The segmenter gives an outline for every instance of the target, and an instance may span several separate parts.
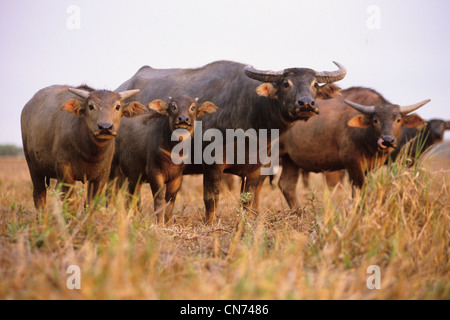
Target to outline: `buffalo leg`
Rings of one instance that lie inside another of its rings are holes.
[[[306,189],[309,189],[309,172],[302,170],[301,169],[302,176],[302,180],[303,184]]]
[[[157,221],[160,223],[164,223],[164,208],[165,202],[164,187],[164,180],[162,176],[157,176],[155,177],[150,177],[150,184],[153,196],[154,202],[154,212],[157,216]]]
[[[74,189],[73,188],[76,182],[74,178],[73,177],[72,169],[70,165],[70,164],[63,162],[57,164],[57,185],[61,187],[61,193],[62,191],[61,198],[62,200],[67,199],[72,199],[74,193]]]
[[[139,182],[139,178],[130,178],[128,182],[128,193],[126,197],[127,206],[130,207],[133,202],[133,199],[136,199],[136,203],[137,209],[139,209],[141,200],[140,197],[140,193],[142,186],[142,184],[140,180]]]
[[[69,177],[64,177],[66,178],[58,178],[57,181],[57,185],[60,186],[61,190],[60,199],[63,200],[68,199],[72,199],[73,201],[75,191],[74,190],[75,180],[74,180]]]
[[[32,172],[30,169],[30,173],[33,185],[33,198],[36,209],[45,209],[46,205],[46,192],[47,194],[45,183],[45,177],[40,174],[36,172]]]
[[[250,193],[251,197],[244,205],[254,209],[258,209],[258,202],[259,192],[262,186],[262,182],[264,182],[264,178],[262,178],[260,174],[260,170],[259,169],[246,176],[245,180],[242,181],[243,185],[242,187],[241,185],[241,192],[248,193]]]
[[[102,180],[89,181],[88,184],[88,195],[87,202],[88,204],[92,203],[92,200],[102,192],[102,190],[106,183],[106,179],[102,179]]]
[[[265,180],[267,177],[267,175],[260,175],[257,186],[255,190],[254,201],[254,207],[256,210],[259,206],[259,197],[260,191],[263,185]],[[274,175],[270,175],[269,178],[272,178],[273,176]]]
[[[164,215],[164,220],[165,222],[169,222],[172,216],[172,215],[177,194],[181,187],[182,179],[182,175],[180,174],[181,175],[168,183],[167,184],[166,189],[165,200],[167,204]]]
[[[225,174],[223,180],[226,187],[229,191],[233,191],[234,187],[234,176],[231,174]]]
[[[325,180],[328,186],[328,187],[333,188],[339,183],[343,183],[343,180],[345,176],[345,172],[344,170],[340,170],[338,171],[328,171],[324,172]]]
[[[298,207],[298,201],[296,195],[296,188],[299,176],[299,169],[293,162],[289,157],[285,156],[282,160],[283,166],[281,175],[278,184],[290,208],[294,209]]]
[[[213,223],[215,220],[215,214],[219,201],[220,188],[221,180],[223,174],[221,169],[218,169],[214,166],[204,166],[203,185],[203,193],[205,208],[205,213],[206,223]]]
[[[125,182],[125,178],[118,167],[116,166],[112,166],[111,169],[108,183],[108,187],[106,190],[106,195],[108,199],[108,201],[117,196],[122,187],[124,186]]]
[[[364,173],[359,163],[355,163],[347,167],[347,171],[349,175],[349,179],[352,186],[352,197],[355,197],[356,193],[356,189],[361,189],[364,183]]]

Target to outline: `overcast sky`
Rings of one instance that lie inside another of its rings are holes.
[[[0,73],[0,90],[2,101],[0,108],[0,144],[11,143],[21,146],[20,114],[25,103],[41,88],[55,84],[77,85],[85,83],[99,89],[115,89],[134,74],[143,64],[158,68],[183,67],[199,67],[216,60],[226,59],[251,64],[260,69],[278,70],[290,67],[308,67],[318,70],[334,70],[333,59],[345,65],[348,71],[347,77],[338,84],[344,88],[357,85],[376,89],[392,102],[407,105],[429,98],[433,100],[417,112],[426,119],[439,118],[450,120],[450,108],[447,102],[450,89],[450,0],[417,1],[395,0],[321,0],[317,1],[271,0],[150,1],[138,0],[115,1],[107,0],[82,1],[40,0],[0,0],[0,34],[1,46]]]

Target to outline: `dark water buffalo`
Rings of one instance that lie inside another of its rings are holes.
[[[219,107],[219,111],[203,119],[202,124],[203,133],[212,128],[219,129],[225,137],[227,129],[254,129],[257,133],[261,129],[278,129],[281,136],[296,120],[307,120],[319,112],[314,103],[316,98],[326,99],[338,94],[339,88],[331,83],[343,79],[346,73],[344,67],[337,63],[339,70],[331,72],[319,72],[306,68],[292,68],[279,71],[261,71],[236,62],[218,61],[197,69],[154,69],[150,67],[143,67],[134,76],[119,87],[117,91],[136,89],[142,90],[135,98],[144,103],[164,97],[186,95],[199,98],[203,101],[211,101]],[[249,162],[248,144],[245,150],[237,150],[236,141],[234,153],[245,154],[245,163],[235,164],[229,162],[208,164],[204,162],[187,165],[184,174],[204,174],[204,200],[206,211],[206,220],[211,223],[215,217],[215,213],[219,200],[220,181],[224,172],[246,177],[244,191],[255,193],[259,180],[260,158],[254,163]],[[223,157],[227,159],[225,141],[223,147]],[[270,147],[271,141],[269,136],[265,148]],[[203,150],[209,145],[203,141]],[[253,206],[257,204],[257,199],[253,199]]]
[[[172,133],[177,129],[186,129],[185,134],[193,135],[196,118],[218,111],[217,106],[210,102],[198,103],[198,100],[187,96],[172,98],[168,103],[161,100],[153,100],[148,108],[158,113],[123,120],[121,130],[116,140],[116,149],[111,172],[113,176],[117,172],[116,168],[120,168],[120,172],[129,180],[129,194],[140,191],[142,183],[149,182],[152,190],[154,201],[154,210],[157,214],[158,221],[163,223],[170,220],[177,194],[181,186],[183,172],[185,165],[182,161],[179,165],[173,161],[171,156],[173,149],[180,142],[171,140]],[[189,139],[186,135],[182,139]],[[165,185],[167,190],[162,190]]]
[[[298,206],[295,191],[299,175],[299,169],[312,172],[332,171],[346,169],[352,185],[361,188],[364,182],[364,173],[379,165],[383,164],[390,152],[394,150],[401,136],[402,127],[413,127],[423,124],[423,119],[416,114],[406,115],[431,101],[427,100],[410,106],[403,107],[384,101],[375,105],[369,106],[349,101],[351,95],[356,101],[359,95],[362,101],[366,102],[367,96],[360,90],[352,89],[353,95],[348,94],[345,99],[341,97],[319,102],[320,115],[311,119],[306,123],[298,122],[283,136],[280,142],[280,152],[283,168],[279,182],[279,186],[291,208]]]
[[[114,152],[114,138],[117,134],[122,116],[130,117],[135,114],[147,112],[146,108],[138,102],[125,103],[121,101],[135,94],[138,90],[125,91],[120,93],[104,90],[94,90],[86,86],[75,88],[64,86],[51,86],[38,91],[24,107],[21,116],[21,127],[24,152],[28,165],[33,184],[33,197],[36,208],[44,208],[46,204],[46,186],[51,178],[56,178],[60,182],[64,183],[63,191],[67,192],[70,188],[66,184],[73,184],[77,181],[89,181],[88,194],[88,201],[101,190],[108,179],[112,159]]]
[[[395,161],[399,154],[403,152],[403,148],[408,144],[407,157],[408,163],[413,164],[415,159],[429,149],[433,145],[442,141],[444,136],[445,130],[450,130],[450,121],[446,121],[441,119],[431,119],[431,120],[426,121],[424,128],[412,128],[404,127],[402,130],[402,134],[400,142],[395,150],[390,155],[390,160]]]

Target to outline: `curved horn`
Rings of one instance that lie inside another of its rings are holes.
[[[408,106],[401,106],[399,107],[400,111],[401,114],[405,115],[421,107],[432,100],[428,99],[426,100],[425,100],[416,104]]]
[[[89,97],[90,93],[91,92],[79,89],[72,88],[68,88],[69,91],[78,96],[84,99],[87,99]]]
[[[344,102],[351,107],[362,113],[369,115],[373,114],[375,110],[375,107],[373,106],[366,106],[355,103],[344,99]]]
[[[251,66],[246,66],[244,69],[245,74],[250,78],[263,82],[279,82],[284,78],[283,76],[284,70],[280,71],[264,71],[255,69]]]
[[[325,71],[319,72],[315,71],[315,75],[318,83],[330,83],[335,82],[341,80],[345,77],[347,72],[344,66],[341,64],[337,62],[333,61],[333,62],[339,69],[340,70],[332,71]]]
[[[121,100],[123,100],[133,95],[137,94],[140,90],[138,89],[133,89],[135,90],[131,90],[120,92],[119,95]]]

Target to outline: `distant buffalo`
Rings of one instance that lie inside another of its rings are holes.
[[[399,155],[404,151],[404,147],[409,148],[406,150],[408,163],[412,165],[415,159],[429,149],[433,145],[443,141],[445,130],[450,130],[450,121],[446,121],[441,119],[431,119],[431,120],[426,121],[424,128],[412,128],[404,127],[402,130],[402,134],[400,142],[395,150],[390,155],[390,160],[395,161]]]

